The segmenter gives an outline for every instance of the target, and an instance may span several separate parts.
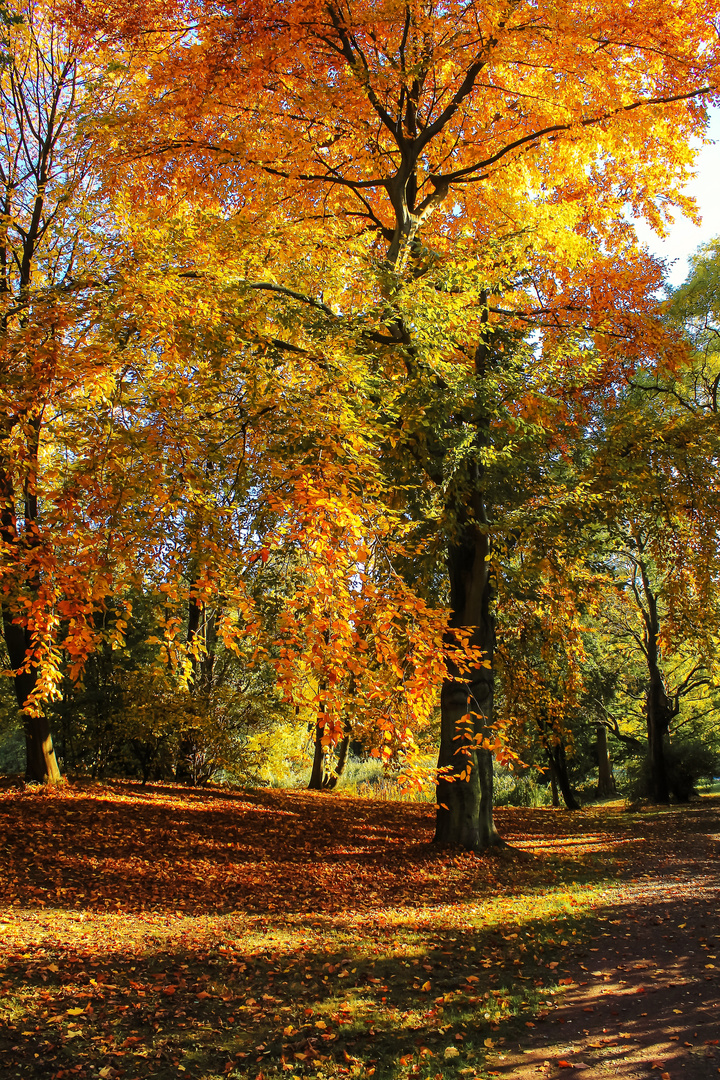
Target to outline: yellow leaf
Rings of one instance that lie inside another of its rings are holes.
[[[426,981],[421,987],[421,991],[425,992],[429,992],[431,989],[431,985],[430,981]]]
[[[73,1016],[78,1016],[83,1014],[84,1009],[79,1007],[74,1007],[76,1008],[71,1008],[67,1010],[67,1014]]]

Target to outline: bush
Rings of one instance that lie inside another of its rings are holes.
[[[548,785],[544,785],[537,782],[534,773],[530,772],[524,775],[520,775],[499,767],[495,772],[494,783],[494,801],[496,806],[533,807],[550,805],[552,801],[551,791]]]
[[[25,770],[25,740],[23,732],[19,726],[0,731],[0,774],[23,774]]]
[[[664,747],[669,790],[678,802],[687,802],[696,789],[699,781],[704,778],[710,781],[720,772],[720,754],[717,749],[697,738],[675,739],[672,743],[666,742]],[[633,801],[650,797],[652,792],[650,763],[648,756],[629,761],[627,767],[628,786],[627,795]]]

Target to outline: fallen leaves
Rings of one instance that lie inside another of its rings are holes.
[[[37,1052],[58,1072],[91,1063],[96,1075],[178,1079],[240,1071],[248,1080],[277,1068],[286,1075],[374,1068],[372,1059],[395,1044],[408,1069],[434,1055],[457,1069],[461,1056],[496,1053],[506,1019],[526,1023],[528,1040],[536,1017],[522,1010],[535,992],[532,981],[551,980],[558,961],[547,961],[547,950],[562,948],[570,972],[574,899],[586,904],[589,894],[544,880],[545,862],[447,858],[424,845],[433,824],[427,807],[288,793],[190,793],[122,784],[92,796],[77,790],[45,800],[35,795],[0,799],[0,837],[9,838],[10,859],[1,871],[17,903],[3,911],[5,975],[18,1002],[16,1019],[8,1013],[9,994],[0,1003],[11,1043],[0,1038],[0,1070],[18,1060],[32,1068]],[[41,882],[23,856],[37,828],[64,834],[52,880]],[[557,815],[512,810],[501,819],[506,834],[525,845],[559,828]],[[107,824],[102,841],[94,846],[99,807]],[[416,1042],[418,1031],[429,1045],[409,1054],[404,1039]],[[90,858],[84,879],[79,869],[86,848]],[[201,888],[206,867],[215,859],[206,888]],[[574,986],[573,977],[563,974],[562,986]],[[466,1075],[479,1071],[469,1059]]]

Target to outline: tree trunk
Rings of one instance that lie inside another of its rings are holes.
[[[191,675],[188,687],[201,713],[209,709],[213,690],[217,626],[220,616],[220,605],[213,610],[193,593],[196,586],[194,581],[191,587],[188,606],[187,644],[191,662]],[[212,774],[204,775],[208,756],[200,740],[200,730],[196,727],[188,732],[180,744],[175,776],[176,781],[182,781],[186,774],[192,787],[198,786],[203,779],[208,780]]]
[[[660,631],[656,597],[650,584],[648,572],[644,562],[638,559],[647,607],[643,612],[645,624],[644,644],[648,668],[649,680],[646,696],[646,719],[648,738],[648,756],[651,796],[655,802],[664,804],[670,802],[670,795],[664,749],[664,737],[669,730],[671,721],[679,709],[678,701],[672,707],[666,692],[660,668],[660,655],[658,641]]]
[[[322,790],[323,786],[323,753],[322,738],[324,727],[318,719],[315,725],[314,750],[313,764],[310,779],[308,785],[308,790]]]
[[[34,667],[14,675],[14,688],[17,702],[24,728],[26,749],[26,764],[25,779],[29,782],[54,784],[60,781],[61,775],[54,750],[47,717],[42,713],[33,716],[26,708],[36,685],[37,675]],[[31,647],[27,630],[12,621],[4,611],[4,635],[12,669],[18,671],[25,663]]]
[[[494,678],[492,668],[494,641],[494,619],[492,611],[492,586],[489,563],[487,558],[489,546],[486,533],[474,525],[472,542],[451,547],[448,563],[451,591],[451,627],[473,627],[472,645],[482,649],[486,666],[480,666],[471,673],[470,681],[463,681],[452,669],[443,684],[441,694],[441,740],[438,764],[437,815],[434,842],[442,846],[479,850],[505,845],[495,828],[493,817],[493,768],[491,751],[482,745],[489,735],[493,717]]]
[[[657,600],[651,584],[648,568],[642,556],[642,542],[638,536],[637,541],[638,556],[637,561],[646,607],[638,601],[644,624],[643,644],[648,666],[649,681],[646,696],[646,719],[648,727],[648,764],[650,768],[650,795],[655,802],[670,802],[670,793],[667,778],[664,739],[670,727],[670,721],[678,714],[680,706],[678,699],[673,706],[667,696],[660,666],[661,660],[657,639],[660,635],[660,619],[657,614]]]
[[[555,748],[548,748],[548,754],[551,760],[554,775],[566,806],[570,810],[580,809],[580,805],[572,789],[569,778],[565,748],[560,742]]]
[[[334,769],[331,771],[326,768],[329,758],[323,753],[322,741],[323,729],[318,721],[315,727],[314,754],[311,775],[308,785],[308,790],[333,790],[344,770],[346,764],[350,740],[349,725],[345,724],[346,732],[337,747],[337,757]]]
[[[28,704],[37,685],[37,670],[33,663],[28,664],[28,659],[32,654],[32,638],[27,628],[14,621],[9,601],[5,600],[2,605],[3,632],[11,668],[16,672],[13,678],[16,699],[24,728],[26,748],[26,781],[53,784],[61,779],[47,718],[44,714],[32,715],[36,707],[29,711]],[[25,536],[19,536],[15,507],[15,493],[9,473],[0,465],[0,537],[9,550],[18,549],[23,542],[32,542],[37,518],[37,496],[27,485],[25,493]],[[36,462],[38,448],[37,425],[33,425],[28,452],[31,460]]]
[[[608,749],[607,730],[604,724],[596,724],[598,766],[598,774],[597,797],[606,798],[616,793],[616,789]]]
[[[343,737],[341,741],[338,745],[336,762],[332,773],[326,773],[323,779],[323,788],[327,790],[333,790],[337,785],[338,781],[342,775],[347,761],[348,750],[350,741],[349,730]]]
[[[550,775],[552,805],[554,808],[558,808],[560,804],[559,792],[555,767],[551,755],[547,753],[548,764]]]
[[[494,689],[493,657],[495,641],[494,592],[490,559],[491,554],[489,522],[484,494],[484,469],[481,452],[492,443],[487,405],[479,394],[475,404],[475,460],[464,477],[459,477],[448,506],[455,523],[455,539],[449,543],[447,563],[450,591],[450,628],[471,630],[470,645],[482,651],[482,662],[469,675],[460,672],[450,663],[441,691],[441,739],[438,763],[437,814],[434,842],[442,846],[477,850],[506,845],[495,829],[493,817],[493,755],[486,745],[492,730]],[[489,314],[487,294],[482,292],[482,328],[474,359],[475,374],[481,384],[493,362],[490,350],[491,335],[487,329]]]
[[[27,781],[50,784],[55,784],[62,780],[54,749],[47,717],[43,714],[36,716],[25,715],[26,765],[25,777]]]
[[[659,671],[652,671],[646,698],[646,717],[648,737],[648,750],[651,796],[655,802],[665,804],[669,802],[670,796],[664,749],[664,737],[668,730],[672,714]]]

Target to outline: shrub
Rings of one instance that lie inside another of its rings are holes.
[[[495,773],[494,782],[494,801],[496,806],[535,807],[549,805],[553,802],[549,785],[544,785],[537,782],[534,773],[530,772],[523,775],[519,775],[506,769],[498,768]]]
[[[716,748],[696,737],[692,737],[665,743],[665,755],[668,783],[672,795],[680,802],[687,802],[696,789],[698,782],[702,779],[712,780],[720,771],[720,754]],[[627,795],[632,801],[650,797],[652,792],[650,764],[648,757],[644,756],[628,762],[627,767],[628,786]]]

